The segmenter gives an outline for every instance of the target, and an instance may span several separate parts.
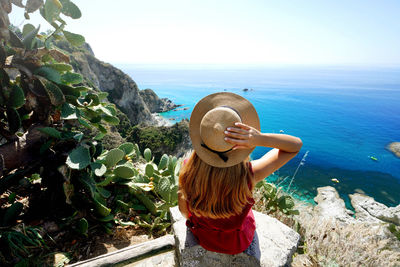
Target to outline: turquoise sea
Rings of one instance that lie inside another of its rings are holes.
[[[277,133],[282,132],[301,137],[304,145],[299,155],[268,179],[282,181],[283,177],[289,177],[280,184],[286,189],[298,167],[298,170],[289,190],[298,197],[312,202],[317,187],[329,185],[334,186],[349,206],[348,194],[362,192],[391,207],[400,204],[400,160],[385,148],[388,143],[400,140],[400,67],[394,68],[321,66],[317,67],[299,66],[277,66],[273,67],[247,66],[200,66],[118,65],[122,70],[129,74],[141,89],[151,88],[161,97],[166,97],[188,109],[168,112],[161,115],[176,122],[189,117],[192,109],[198,100],[211,93],[222,91],[229,91],[242,95],[251,101],[257,109],[261,122],[262,131]],[[257,148],[252,154],[252,158],[259,158],[269,149]],[[333,182],[331,178],[336,178],[340,183]],[[377,161],[372,160],[370,156],[377,157]],[[243,91],[244,87],[250,90]]]

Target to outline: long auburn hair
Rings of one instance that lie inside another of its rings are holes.
[[[186,163],[182,166],[179,177],[180,192],[188,203],[190,211],[196,215],[214,219],[221,218],[229,218],[230,216],[240,214],[247,203],[252,196],[252,189],[254,186],[254,180],[250,171],[248,162],[246,161],[230,167],[224,168],[220,168],[209,165],[200,159],[194,151]]]

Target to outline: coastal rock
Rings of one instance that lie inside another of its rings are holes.
[[[296,218],[300,224],[302,229],[304,243],[307,244],[307,255],[312,257],[301,257],[293,260],[293,266],[365,266],[367,262],[369,266],[400,266],[400,242],[388,229],[388,224],[377,218],[392,219],[397,218],[390,213],[398,214],[396,209],[388,208],[382,204],[376,202],[372,199],[360,194],[351,195],[353,205],[356,211],[356,219],[349,215],[351,212],[345,208],[344,201],[339,196],[335,188],[329,186],[318,188],[318,195],[314,200],[319,203],[313,208],[305,207]],[[390,209],[391,213],[386,212]]]
[[[128,117],[134,124],[144,123],[147,124],[152,124],[153,120],[150,112],[143,100],[139,94],[139,90],[136,84],[129,76],[110,64],[101,61],[92,56],[88,56],[87,59],[89,66],[98,79],[98,88],[102,91],[109,92],[109,100],[117,105]]]
[[[166,98],[162,98],[160,99],[152,89],[144,89],[146,90],[141,90],[139,91],[140,95],[147,106],[151,113],[159,113],[169,111],[174,109],[179,106],[175,104],[170,100]]]
[[[319,219],[323,220],[330,219],[339,221],[339,222],[348,224],[349,223],[354,222],[354,218],[351,216],[352,212],[346,209],[344,201],[340,198],[338,193],[335,188],[329,186],[321,187],[317,189],[318,194],[313,200],[319,204],[313,209]]]
[[[65,41],[58,41],[56,46],[70,53],[71,64],[76,72],[81,73],[85,78],[86,82],[101,90],[109,93],[108,99],[118,107],[121,111],[125,113],[133,124],[139,124],[154,125],[156,123],[152,116],[150,111],[140,95],[137,84],[132,79],[132,78],[117,68],[108,63],[103,62],[97,59],[89,45],[87,44],[78,49],[71,46]]]
[[[387,149],[393,153],[395,155],[400,158],[400,142],[393,142],[389,144],[388,143]]]
[[[172,123],[167,119],[161,116],[160,114],[156,113],[152,113],[153,119],[154,119],[156,123],[155,126],[161,127],[162,126],[172,126]]]
[[[388,207],[385,205],[374,200],[374,198],[362,194],[356,193],[354,194],[350,194],[351,203],[354,208],[356,212],[356,216],[357,220],[369,222],[378,222],[382,221],[384,222],[393,223],[400,226],[400,204],[395,207]]]
[[[179,211],[178,206],[170,209],[176,243],[176,248],[180,266],[272,266],[288,266],[292,260],[292,256],[296,250],[300,237],[298,233],[270,216],[254,211],[253,211],[257,225],[256,232],[258,239],[258,246],[254,249],[256,257],[243,253],[232,255],[225,254],[208,251],[201,247],[197,242],[195,238],[185,225],[185,219]]]

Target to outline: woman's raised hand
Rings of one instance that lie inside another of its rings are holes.
[[[256,129],[248,125],[241,123],[235,123],[235,127],[228,127],[225,132],[225,141],[234,145],[233,150],[240,149],[246,149],[253,148],[257,146],[269,147],[273,148],[261,158],[251,162],[256,182],[260,181],[281,167],[298,153],[302,146],[302,142],[301,139],[290,135],[269,133],[262,133]]]
[[[228,127],[225,132],[225,141],[234,145],[233,149],[244,149],[253,148],[257,146],[262,146],[267,147],[276,148],[282,151],[290,153],[298,152],[302,146],[302,142],[299,138],[289,135],[284,134],[262,133],[256,129],[248,125],[241,123],[235,123],[235,127]]]
[[[262,133],[256,129],[248,125],[241,123],[235,123],[235,127],[228,127],[225,132],[225,141],[234,145],[233,150],[238,149],[246,149],[253,148],[257,146],[269,147],[273,148],[261,158],[256,160],[251,161],[254,175],[256,182],[260,181],[281,167],[296,155],[300,150],[302,146],[302,142],[301,139],[290,135],[269,133]]]
[[[253,148],[259,145],[259,139],[262,134],[256,129],[248,125],[241,123],[237,122],[234,127],[228,127],[225,131],[225,141],[229,143],[234,144],[233,150],[240,149],[244,149]]]

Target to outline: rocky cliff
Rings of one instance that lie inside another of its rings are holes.
[[[79,48],[73,47],[65,41],[59,41],[54,44],[69,54],[72,65],[75,71],[82,74],[86,83],[90,86],[109,93],[108,100],[116,105],[121,111],[118,116],[121,124],[111,129],[111,133],[104,138],[105,143],[110,147],[117,145],[120,142],[126,140],[137,143],[143,149],[147,147],[152,149],[154,154],[160,156],[164,153],[172,154],[179,157],[183,155],[191,146],[188,130],[188,123],[184,121],[174,125],[169,121],[156,114],[174,109],[177,107],[172,101],[166,98],[159,98],[154,91],[150,89],[140,90],[135,82],[125,73],[110,64],[101,61],[97,59],[89,45],[87,44]]]
[[[390,151],[395,155],[400,158],[400,142],[391,142],[393,143],[388,144],[386,148]]]
[[[132,78],[117,68],[108,63],[103,62],[97,59],[89,45],[87,44],[80,48],[71,47],[66,41],[58,41],[56,46],[70,53],[71,65],[73,65],[75,71],[81,73],[85,78],[86,82],[98,89],[109,93],[108,99],[115,104],[121,111],[125,113],[133,124],[157,125],[157,122],[150,113],[166,111],[175,107],[171,101],[166,99],[159,99],[157,95],[151,90],[146,90],[142,93]],[[146,101],[142,98],[144,97]]]
[[[314,207],[307,206],[300,208],[300,215],[298,218],[304,232],[303,236],[305,244],[307,244],[307,254],[310,258],[303,257],[295,258],[293,266],[313,266],[311,259],[317,259],[319,264],[323,266],[400,266],[400,242],[393,233],[389,230],[389,226],[396,227],[400,226],[400,204],[396,207],[388,207],[376,201],[371,197],[357,193],[350,195],[351,203],[354,208],[355,212],[348,210],[335,188],[329,186],[318,188],[318,195],[314,199],[318,204]]]
[[[171,100],[166,98],[162,98],[160,99],[153,90],[149,89],[145,89],[140,91],[139,90],[140,95],[151,113],[159,113],[164,112],[175,109],[175,108],[179,106],[179,105],[174,104]]]

